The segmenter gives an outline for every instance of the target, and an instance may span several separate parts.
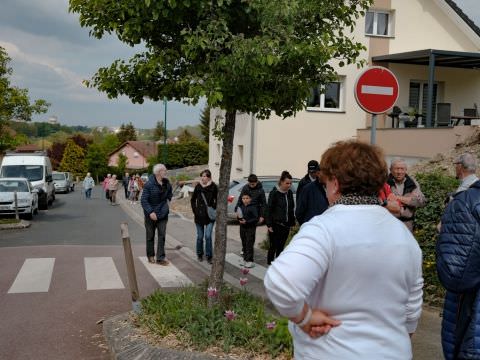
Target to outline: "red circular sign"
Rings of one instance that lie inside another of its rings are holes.
[[[373,114],[379,114],[387,112],[397,101],[399,93],[399,87],[398,82],[394,74],[389,69],[382,67],[371,67],[361,73],[357,79],[354,90],[356,100],[360,107],[367,112]]]

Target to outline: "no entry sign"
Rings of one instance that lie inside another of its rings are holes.
[[[387,112],[397,101],[399,93],[399,87],[398,82],[394,74],[387,68],[375,66],[377,67],[371,67],[362,72],[357,78],[354,90],[356,100],[360,107],[367,112],[373,114],[379,114]]]

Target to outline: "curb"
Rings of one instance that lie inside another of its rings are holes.
[[[21,229],[27,228],[31,226],[31,223],[28,221],[24,220],[20,220],[20,222],[18,223],[4,224],[0,224],[0,230]]]
[[[103,326],[103,333],[107,341],[109,349],[111,355],[111,359],[118,360],[152,360],[156,359],[175,360],[189,359],[198,360],[231,359],[227,357],[222,357],[212,356],[201,353],[168,349],[150,345],[143,340],[135,331],[129,318],[131,313],[130,312],[118,315],[104,321]]]

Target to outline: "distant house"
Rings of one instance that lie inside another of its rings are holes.
[[[152,156],[156,156],[158,151],[158,147],[154,141],[127,141],[120,145],[119,147],[109,154],[108,166],[118,166],[118,162],[120,154],[122,154],[127,157],[127,169],[141,169],[145,168],[149,166],[148,159]]]
[[[43,150],[41,148],[34,144],[25,144],[27,145],[23,145],[16,147],[15,152],[20,153],[29,153]]]

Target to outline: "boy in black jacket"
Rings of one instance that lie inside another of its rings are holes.
[[[237,217],[240,224],[240,235],[242,243],[243,252],[243,265],[248,268],[254,267],[254,247],[256,232],[256,226],[259,220],[259,215],[257,206],[255,204],[251,204],[252,199],[249,194],[243,194],[241,199],[242,203],[239,207]]]

